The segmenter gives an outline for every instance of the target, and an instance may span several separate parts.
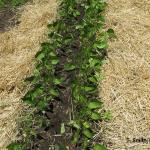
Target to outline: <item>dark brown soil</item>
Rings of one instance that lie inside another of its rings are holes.
[[[18,24],[20,23],[18,22],[16,12],[18,11],[14,10],[10,9],[12,8],[5,8],[2,10],[0,10],[0,33],[4,32],[8,30],[12,27]]]

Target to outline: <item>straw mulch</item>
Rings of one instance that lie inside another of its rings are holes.
[[[104,133],[103,137],[108,146],[108,150],[150,150],[150,0],[110,0],[108,2],[109,6],[107,12],[107,20],[106,25],[113,28],[116,32],[117,38],[116,40],[111,40],[109,43],[109,48],[108,50],[109,58],[104,66],[103,70],[103,74],[105,78],[102,83],[101,92],[100,94],[104,102],[105,108],[111,110],[113,117],[111,121],[103,123],[102,128]]]
[[[33,58],[36,53],[40,48],[40,43],[46,40],[47,26],[48,22],[52,22],[54,20],[57,10],[57,5],[55,0],[33,0],[33,2],[21,7],[19,12],[21,12],[19,21],[21,21],[20,25],[11,29],[4,33],[0,34],[0,149],[5,150],[5,147],[12,141],[16,139],[17,130],[16,125],[16,120],[19,116],[23,107],[21,103],[21,98],[24,94],[27,88],[23,82],[23,79],[31,74],[33,70]]]

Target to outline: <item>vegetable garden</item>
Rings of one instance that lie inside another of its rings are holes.
[[[81,1],[68,1],[63,0],[60,5],[59,10],[59,18],[52,24],[48,24],[50,42],[42,43],[41,50],[36,54],[37,64],[33,76],[27,78],[26,80],[32,83],[31,89],[27,93],[23,99],[23,101],[30,104],[31,106],[36,108],[34,114],[30,114],[21,124],[21,129],[20,133],[22,136],[22,140],[17,143],[13,143],[8,146],[8,149],[47,149],[52,146],[56,149],[99,149],[106,149],[105,146],[99,144],[97,137],[95,135],[98,128],[98,122],[103,119],[107,119],[106,111],[99,113],[98,110],[102,108],[102,103],[98,95],[98,85],[100,78],[99,72],[104,59],[107,55],[107,42],[108,36],[112,36],[114,33],[111,28],[107,32],[103,31],[104,21],[104,17],[102,13],[107,3],[95,0]]]
[[[61,0],[57,1],[57,14],[55,17],[56,9],[56,2],[52,0],[45,0],[41,1],[37,0],[30,1],[26,0],[11,0],[7,2],[4,0],[0,0],[0,34],[0,66],[1,70],[0,75],[0,140],[0,149],[17,150],[104,150],[108,149],[113,150],[127,149],[136,150],[149,149],[149,100],[148,95],[150,87],[149,80],[150,73],[149,69],[148,32],[149,24],[148,15],[150,6],[147,0],[120,1],[116,0],[109,1],[99,0]]]

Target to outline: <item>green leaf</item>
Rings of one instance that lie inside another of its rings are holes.
[[[59,59],[57,58],[51,60],[52,65],[55,65],[59,63]]]
[[[69,122],[69,126],[70,125],[77,129],[81,129],[81,127],[80,123],[77,122],[73,120]]]
[[[41,51],[39,52],[35,55],[35,59],[36,58],[41,61],[45,56],[44,52]]]
[[[101,42],[98,46],[97,44],[97,48],[102,49],[106,49],[108,46],[106,41]]]
[[[73,135],[72,143],[73,145],[77,144],[80,137],[80,130],[77,130]]]
[[[90,129],[90,123],[86,121],[83,123],[83,126],[88,129],[89,127]]]
[[[64,42],[66,45],[70,43],[72,40],[71,38],[66,38],[64,41]]]
[[[32,93],[31,94],[31,95],[33,99],[42,94],[43,92],[42,88],[38,87],[36,87]]]
[[[83,29],[84,27],[84,25],[76,25],[76,27],[74,28],[79,29]]]
[[[107,41],[105,40],[98,43],[95,43],[94,46],[94,48],[102,49],[106,49],[108,46]]]
[[[52,57],[56,57],[57,56],[56,53],[52,52],[51,52],[48,54]]]
[[[97,109],[102,107],[102,102],[96,100],[94,101],[93,101],[88,104],[88,108],[91,109]]]
[[[55,78],[54,77],[53,82],[55,85],[60,85],[64,80],[64,78],[59,78],[61,79]]]
[[[80,96],[79,92],[80,94],[79,87],[77,85],[75,86],[73,86],[72,90],[72,94],[74,99],[79,101],[80,100]]]
[[[57,90],[53,89],[51,89],[50,92],[50,94],[57,97],[58,95],[59,97],[59,92]]]
[[[75,69],[76,68],[75,65],[71,64],[65,64],[64,68],[66,71],[70,71]]]
[[[11,150],[24,150],[23,145],[16,143],[12,143],[6,147],[8,148],[6,149]]]
[[[100,120],[101,118],[100,114],[97,112],[92,112],[91,117],[91,119],[96,120]]]
[[[47,105],[47,102],[45,100],[41,100],[37,105],[37,107],[41,110],[45,109]]]
[[[85,86],[80,88],[86,92],[90,92],[95,90],[97,88],[89,86]]]
[[[73,13],[74,17],[80,16],[80,12],[76,10],[75,9]]]
[[[87,149],[89,145],[89,139],[87,138],[83,138],[85,139],[81,142],[84,143],[82,145],[84,150],[88,150]]]
[[[90,139],[90,137],[91,139],[94,135],[91,130],[87,129],[85,129],[84,128],[83,133],[86,137]]]
[[[35,69],[34,72],[34,74],[36,77],[40,75],[40,70],[39,69]]]
[[[107,150],[107,148],[103,145],[99,144],[95,144],[97,145],[94,145],[93,150]]]
[[[94,83],[97,83],[97,78],[94,76],[92,77],[87,78],[90,79],[88,80]]]
[[[101,15],[100,14],[99,19],[101,22],[105,22],[105,17]]]
[[[108,111],[104,112],[104,114],[102,116],[103,119],[107,121],[112,119],[112,113],[109,111]]]
[[[63,122],[61,125],[61,134],[64,134],[65,132],[65,126]]]
[[[98,59],[91,58],[89,59],[90,67],[94,67],[100,64],[100,60]]]
[[[32,91],[28,91],[26,95],[22,98],[23,101],[33,106],[35,106],[36,103],[35,102],[33,98],[32,97]]]

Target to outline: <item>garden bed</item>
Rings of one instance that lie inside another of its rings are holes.
[[[108,113],[102,109],[102,103],[98,95],[98,91],[100,78],[100,69],[107,54],[106,48],[107,48],[107,38],[114,36],[114,32],[111,28],[107,32],[103,30],[105,20],[102,12],[105,10],[106,2],[94,1],[91,0],[87,1],[84,0],[80,2],[72,1],[64,1],[61,2],[59,9],[59,18],[52,24],[48,24],[50,41],[41,44],[41,50],[35,56],[37,60],[36,67],[33,75],[25,80],[32,82],[30,89],[26,94],[23,100],[32,106],[35,110],[34,114],[28,115],[21,124],[20,134],[22,135],[22,140],[11,144],[7,147],[10,149],[12,148],[31,149],[48,149],[52,147],[56,149],[66,150],[67,149],[78,149],[76,150],[85,149],[101,149],[105,150],[106,148],[102,145],[100,137],[95,136],[99,129],[98,122],[109,119]]]

